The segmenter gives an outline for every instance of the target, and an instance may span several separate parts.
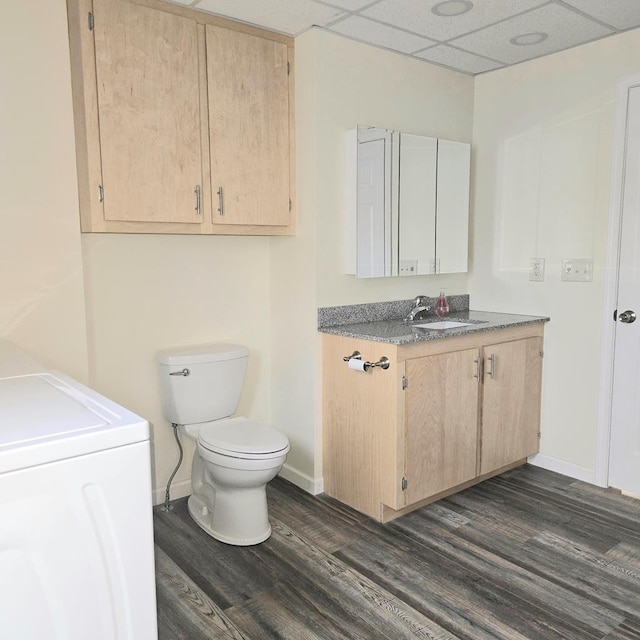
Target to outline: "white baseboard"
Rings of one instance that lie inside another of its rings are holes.
[[[323,492],[323,478],[314,479],[309,476],[290,466],[285,463],[285,464],[279,474],[283,478],[294,484],[304,490],[313,495],[317,495]]]
[[[170,499],[172,500],[189,496],[191,493],[191,480],[189,479],[171,484],[170,493]],[[163,504],[165,500],[166,486],[153,490],[153,504],[156,505]]]
[[[529,457],[527,461],[534,466],[542,468],[559,473],[566,476],[592,484],[597,484],[595,481],[595,471],[578,465],[543,454],[536,454]]]

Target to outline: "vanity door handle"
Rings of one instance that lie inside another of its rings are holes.
[[[474,363],[476,366],[476,371],[473,377],[480,381],[481,377],[481,360],[479,356],[478,358],[474,359]]]
[[[488,360],[490,364],[488,372],[489,378],[490,376],[493,380],[495,377],[495,365],[496,359],[495,354],[491,354],[488,358]]]

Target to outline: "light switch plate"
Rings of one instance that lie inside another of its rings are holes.
[[[561,281],[584,282],[591,282],[593,279],[593,259],[562,259]]]

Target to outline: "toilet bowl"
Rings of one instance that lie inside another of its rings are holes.
[[[228,544],[239,545],[250,545],[257,544],[267,539],[272,533],[268,518],[266,495],[266,484],[275,477],[282,467],[289,449],[289,444],[285,436],[271,427],[250,421],[243,417],[236,418],[203,424],[198,437],[192,472],[192,482],[193,492],[188,501],[189,513],[199,526],[213,537]],[[259,436],[259,443],[249,449],[247,436]]]
[[[192,518],[203,530],[216,539],[228,544],[245,546],[263,542],[271,535],[266,496],[266,484],[276,476],[284,463],[290,447],[286,436],[272,427],[252,421],[240,416],[230,417],[236,410],[243,384],[249,350],[242,346],[226,344],[206,344],[162,350],[158,355],[165,418],[174,424],[179,425],[187,436],[196,441],[192,470],[192,493],[188,500],[188,509]]]

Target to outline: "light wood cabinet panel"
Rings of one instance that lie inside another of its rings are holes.
[[[426,504],[525,462],[527,456],[538,451],[543,323],[400,346],[327,334],[323,335],[323,436],[324,480],[326,493],[375,519],[385,522]],[[350,369],[343,359],[355,350],[362,354],[362,359],[374,362],[387,355],[391,364],[387,370],[376,368],[365,373]],[[495,363],[491,371],[489,357]]]
[[[325,429],[323,451],[325,492],[367,514],[379,519],[380,509],[379,478],[384,456],[387,463],[394,455],[392,442],[389,447],[382,445],[380,435],[387,425],[393,424],[396,418],[398,395],[396,391],[396,377],[393,372],[376,369],[366,373],[350,370],[343,358],[357,350],[361,351],[362,359],[376,362],[382,354],[388,357],[395,357],[396,347],[370,342],[325,335],[323,354],[323,410],[325,422],[331,425],[331,429]]]
[[[293,38],[158,0],[67,0],[68,9],[81,222],[83,232],[166,233],[257,235],[288,235],[294,232],[295,203],[294,184]],[[219,215],[217,189],[221,186],[225,216]]]
[[[540,419],[542,357],[542,338],[530,338],[522,340],[490,345],[484,348],[485,365],[484,370],[481,464],[480,474],[487,473],[506,464],[510,461],[528,457],[539,450],[538,434]]]
[[[199,59],[197,23],[187,18],[134,4],[124,0],[94,0],[96,68],[105,220],[136,222],[178,222],[200,224],[203,219],[201,208],[196,206],[202,182],[201,127],[199,108]]]
[[[290,221],[289,131],[288,54],[287,45],[248,34],[242,34],[212,25],[206,25],[208,94],[212,192],[214,196],[214,223],[238,225],[288,225]]]
[[[406,417],[405,452],[407,486],[404,504],[408,505],[467,481],[476,476],[478,446],[479,386],[477,377],[479,350],[472,349],[408,360],[405,365],[408,387],[405,393],[405,413]]]

